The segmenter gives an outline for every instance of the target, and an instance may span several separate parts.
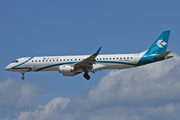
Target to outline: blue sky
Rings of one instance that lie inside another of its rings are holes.
[[[86,81],[83,77],[83,73],[74,77],[64,77],[57,72],[45,72],[25,73],[25,81],[20,80],[22,74],[5,71],[4,68],[15,59],[22,57],[36,56],[75,55],[82,55],[93,54],[100,47],[102,47],[100,54],[123,53],[137,53],[148,49],[164,30],[171,30],[170,38],[168,46],[168,50],[170,50],[177,54],[174,64],[175,68],[170,69],[178,71],[179,59],[179,52],[180,54],[178,36],[180,33],[180,14],[179,1],[161,0],[156,0],[146,1],[140,0],[132,1],[134,0],[118,1],[114,0],[110,1],[83,1],[79,0],[59,1],[52,1],[45,0],[35,1],[0,1],[0,29],[0,49],[1,53],[0,72],[1,73],[0,86],[7,86],[6,88],[2,87],[0,95],[1,100],[0,109],[0,119],[21,119],[23,113],[32,111],[33,115],[32,118],[36,118],[38,115],[33,112],[39,110],[38,106],[48,106],[51,102],[60,101],[66,108],[64,112],[70,112],[71,107],[74,111],[81,106],[76,100],[82,101],[85,105],[85,98],[94,106],[99,102],[92,102],[91,98],[96,95],[90,95],[91,91],[95,91],[98,93],[102,83],[109,77],[108,81],[112,81],[120,80],[119,75],[125,76],[120,72],[128,72],[124,73],[130,76],[136,68],[129,71],[116,71],[106,70],[95,74],[91,74],[91,81]],[[102,111],[102,113],[96,113],[90,112],[89,116],[82,112],[85,108],[82,107],[80,116],[73,119],[83,119],[83,117],[90,119],[99,119],[92,117],[98,114],[100,120],[106,112],[117,110],[122,113],[122,109],[117,107],[123,105],[123,101],[119,102],[114,101],[114,103],[108,99],[109,100],[103,102],[101,107],[86,108],[91,111]],[[135,114],[127,116],[126,110],[123,115],[118,117],[126,119],[151,119],[148,113],[144,113],[144,115],[132,112]],[[157,110],[151,109],[154,104],[157,106],[162,106],[157,103],[148,102],[140,106],[148,104],[150,110],[155,117],[155,119],[162,118],[162,113],[156,113]],[[180,106],[178,102],[172,103],[180,98],[174,97],[171,99],[167,98],[163,107],[171,107],[175,104]],[[59,111],[56,115],[52,114],[48,114],[47,118],[41,118],[43,119],[47,119],[54,115],[54,119],[58,119],[60,115]],[[139,111],[139,104],[137,99],[137,106],[132,104],[133,110],[131,111]],[[179,119],[179,115],[174,117],[168,114],[166,118]],[[164,78],[163,73],[155,82],[163,80]],[[22,96],[26,93],[21,93],[24,88],[29,96]],[[110,75],[114,72],[116,73],[117,79]],[[178,81],[178,73],[174,78],[177,83]],[[163,66],[159,63],[159,67],[167,67],[165,62]],[[6,102],[6,98],[15,100],[13,101]],[[148,83],[144,83],[139,77],[139,82],[143,82],[145,87]],[[116,119],[111,116],[103,119]],[[167,72],[167,76],[172,75],[171,71]],[[146,80],[156,79],[149,76]],[[125,104],[123,107],[129,112],[128,108]],[[125,82],[133,79],[124,78]],[[111,90],[104,88],[107,93],[111,91]],[[179,113],[180,107],[174,110]],[[25,101],[19,106],[21,99]],[[151,66],[148,66],[147,71],[151,70]],[[125,101],[128,96],[122,96]],[[115,107],[107,107],[111,106],[110,101]],[[106,94],[102,94],[102,98],[106,96]],[[115,112],[114,116],[120,114]],[[155,96],[154,100],[160,97]],[[156,93],[160,89],[155,89]],[[121,95],[121,93],[117,93],[117,96]],[[129,101],[130,106],[133,101]],[[142,67],[137,69],[146,69]],[[171,64],[171,62],[167,62],[167,64]],[[164,68],[156,68],[159,70]],[[66,118],[65,116],[61,116],[62,118]],[[123,87],[122,84],[118,87]],[[152,88],[149,88],[149,93]],[[144,99],[147,100],[146,96]]]

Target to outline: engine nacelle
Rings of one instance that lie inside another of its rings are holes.
[[[63,65],[59,66],[59,73],[68,74],[69,72],[69,74],[74,71],[74,68],[72,66],[66,65]]]

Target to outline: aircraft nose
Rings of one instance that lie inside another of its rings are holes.
[[[11,69],[10,66],[11,65],[9,65],[5,67],[5,70],[9,71]]]

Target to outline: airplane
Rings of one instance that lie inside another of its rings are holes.
[[[123,69],[141,66],[144,65],[155,62],[161,61],[167,59],[174,57],[172,56],[168,56],[171,51],[166,51],[168,43],[170,32],[170,30],[167,30],[162,32],[162,33],[154,43],[149,49],[140,53],[130,54],[111,54],[99,55],[99,53],[101,49],[101,46],[94,54],[90,55],[66,56],[54,56],[32,57],[25,57],[17,59],[8,65],[5,69],[5,70],[15,72],[20,72],[22,75],[21,79],[24,80],[24,76],[25,72],[30,72],[49,71],[58,71],[64,75],[62,76],[73,76],[77,75],[81,73],[84,73],[83,77],[88,80],[90,79],[89,72],[96,73],[94,72],[100,71],[106,69]]]

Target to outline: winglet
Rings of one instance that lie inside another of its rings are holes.
[[[93,53],[93,56],[97,56],[99,53],[102,47],[100,47],[94,55]]]

